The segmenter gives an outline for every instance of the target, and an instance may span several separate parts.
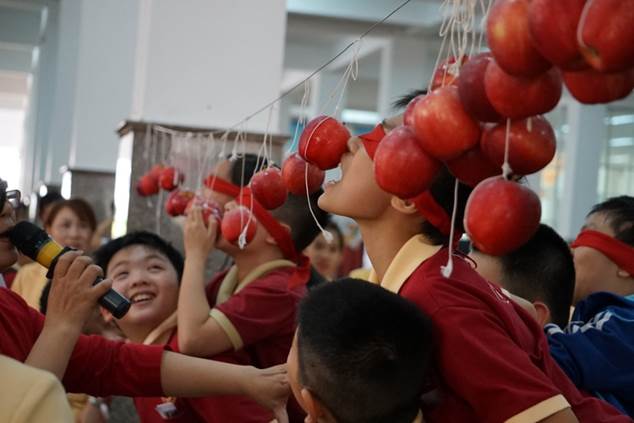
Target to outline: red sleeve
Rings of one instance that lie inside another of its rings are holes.
[[[99,336],[82,336],[78,341],[69,362],[63,381],[65,388],[70,392],[86,393],[95,396],[119,395],[126,396],[163,396],[160,373],[162,355],[164,350],[162,346],[150,346],[110,341]]]
[[[240,336],[243,346],[251,345],[261,340],[281,333],[292,332],[295,322],[297,304],[300,298],[299,293],[288,290],[288,274],[282,273],[275,275],[271,275],[253,282],[221,304],[215,307],[227,317]]]
[[[530,409],[551,409],[559,407],[555,412],[565,408],[565,398],[558,397],[561,393],[543,371],[533,364],[528,354],[510,339],[498,318],[490,311],[484,308],[446,307],[437,311],[432,317],[437,329],[440,367],[445,382],[460,397],[469,403],[481,421],[496,423],[504,421]]]

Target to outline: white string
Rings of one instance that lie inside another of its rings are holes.
[[[305,186],[307,197],[307,202],[310,213],[314,221],[329,245],[333,241],[334,237],[329,231],[325,230],[319,222],[313,210],[311,202],[311,197],[309,192],[308,179],[308,171],[309,165],[307,162],[305,165]]]
[[[510,137],[511,119],[507,117],[506,126],[505,137],[505,141],[504,162],[502,168],[503,173],[503,177],[508,180],[511,173],[513,172],[508,160],[509,159],[510,141]]]
[[[441,266],[441,271],[442,275],[446,278],[450,278],[452,274],[453,270],[453,245],[455,233],[455,229],[457,210],[458,197],[459,187],[459,181],[456,177],[455,182],[454,190],[453,207],[451,221],[451,226],[449,238],[448,259],[446,266]]]
[[[299,138],[299,128],[305,125],[307,119],[306,110],[307,105],[310,98],[311,86],[310,81],[306,81],[304,84],[304,93],[300,102],[299,117],[295,127],[293,138],[291,145],[287,151],[287,153],[292,152],[297,145]]]

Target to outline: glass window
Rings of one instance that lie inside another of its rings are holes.
[[[610,106],[605,121],[608,136],[604,141],[604,147],[601,158],[598,179],[598,196],[601,201],[613,196],[626,195],[634,195],[634,107]]]

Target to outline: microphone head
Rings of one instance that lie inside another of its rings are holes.
[[[52,241],[49,235],[43,230],[34,224],[27,221],[23,221],[16,224],[9,232],[9,238],[12,243],[21,253],[34,260],[37,260],[38,253],[44,245]]]

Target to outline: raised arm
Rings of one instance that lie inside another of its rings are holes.
[[[205,226],[200,209],[192,209],[189,214],[184,227],[185,263],[183,277],[181,283],[178,304],[178,334],[179,350],[186,354],[204,357],[208,357],[232,348],[232,344],[228,336],[214,318],[210,317],[211,308],[206,297],[204,276],[205,264],[208,256],[215,247],[218,225],[215,219],[211,218],[207,227]]]

